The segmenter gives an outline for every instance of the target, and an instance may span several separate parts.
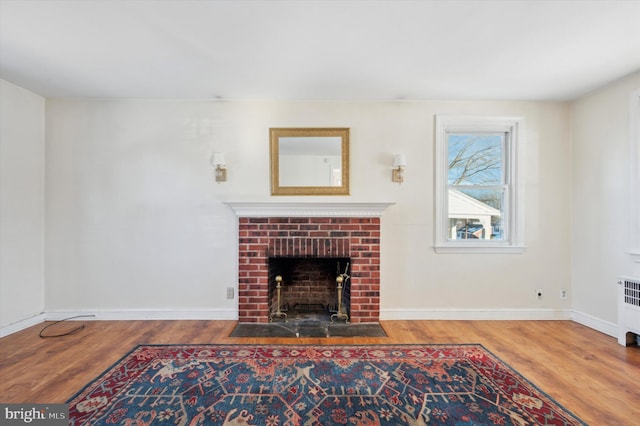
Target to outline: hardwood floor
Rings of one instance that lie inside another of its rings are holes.
[[[226,343],[231,344],[389,344],[408,343],[480,343],[585,422],[592,425],[640,425],[640,347],[620,347],[615,339],[571,321],[385,321],[381,323],[389,337],[383,338],[229,338],[236,321],[75,321],[60,324],[48,329],[47,333],[57,333],[72,329],[83,323],[85,328],[70,336],[43,339],[38,336],[44,323],[0,339],[0,403],[63,403],[138,344]]]

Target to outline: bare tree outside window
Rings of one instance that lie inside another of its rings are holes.
[[[492,185],[502,183],[503,162],[502,157],[504,135],[450,134],[448,138],[448,149],[449,167],[448,180],[449,185],[482,184]]]

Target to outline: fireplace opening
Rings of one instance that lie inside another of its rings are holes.
[[[326,258],[290,257],[273,257],[268,259],[269,289],[268,293],[270,321],[304,322],[308,321],[317,322],[348,322],[350,311],[351,280],[350,275],[351,263],[349,258],[339,257]]]

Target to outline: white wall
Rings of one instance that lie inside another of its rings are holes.
[[[273,201],[269,194],[269,127],[351,127],[351,197],[303,198],[307,201],[395,201],[382,218],[382,317],[386,319],[447,317],[470,318],[536,318],[567,317],[572,299],[560,300],[560,290],[570,288],[570,149],[569,107],[565,104],[513,102],[297,103],[268,103],[152,101],[87,101],[53,100],[47,102],[46,238],[47,312],[87,311],[124,316],[142,312],[161,317],[177,311],[177,316],[234,317],[237,301],[225,299],[226,287],[237,287],[236,217],[222,201]],[[527,129],[525,147],[526,253],[505,255],[435,254],[432,247],[434,240],[434,115],[445,114],[524,115]],[[225,152],[228,168],[228,183],[216,184],[208,161],[212,151]],[[391,183],[392,156],[402,151],[408,158],[404,184]],[[535,299],[535,288],[544,288],[545,295],[541,301]]]
[[[168,102],[50,101],[47,106],[46,241],[47,293],[46,304],[48,312],[83,311],[116,317],[171,318],[176,311],[175,318],[235,318],[235,300],[225,300],[225,287],[236,287],[236,267],[235,218],[218,198],[231,187],[215,183],[209,160],[213,148],[227,154],[227,162],[231,166],[230,179],[234,179],[235,156],[228,148],[230,142],[236,139],[241,120],[232,113],[224,117],[218,114],[216,104]]]
[[[44,309],[44,173],[44,149],[45,99],[4,80],[0,80],[0,297],[0,329],[7,330],[15,323],[33,318],[42,313]]]
[[[574,308],[579,315],[578,320],[608,333],[617,322],[616,282],[621,275],[640,276],[640,264],[633,261],[626,251],[630,249],[629,160],[629,137],[630,131],[629,112],[631,92],[640,88],[640,71],[587,95],[572,104],[573,137],[572,210],[572,287],[574,294]]]

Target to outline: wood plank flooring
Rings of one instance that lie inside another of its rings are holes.
[[[48,329],[47,333],[60,333],[84,324],[84,329],[70,336],[41,339],[38,334],[45,324],[41,324],[0,339],[0,403],[62,403],[118,360],[138,344],[185,344],[208,343],[246,344],[405,344],[428,343],[480,343],[589,425],[640,425],[640,348],[618,346],[616,339],[570,321],[381,321],[388,337],[381,338],[228,338],[235,325],[234,321],[74,321],[60,324]]]

